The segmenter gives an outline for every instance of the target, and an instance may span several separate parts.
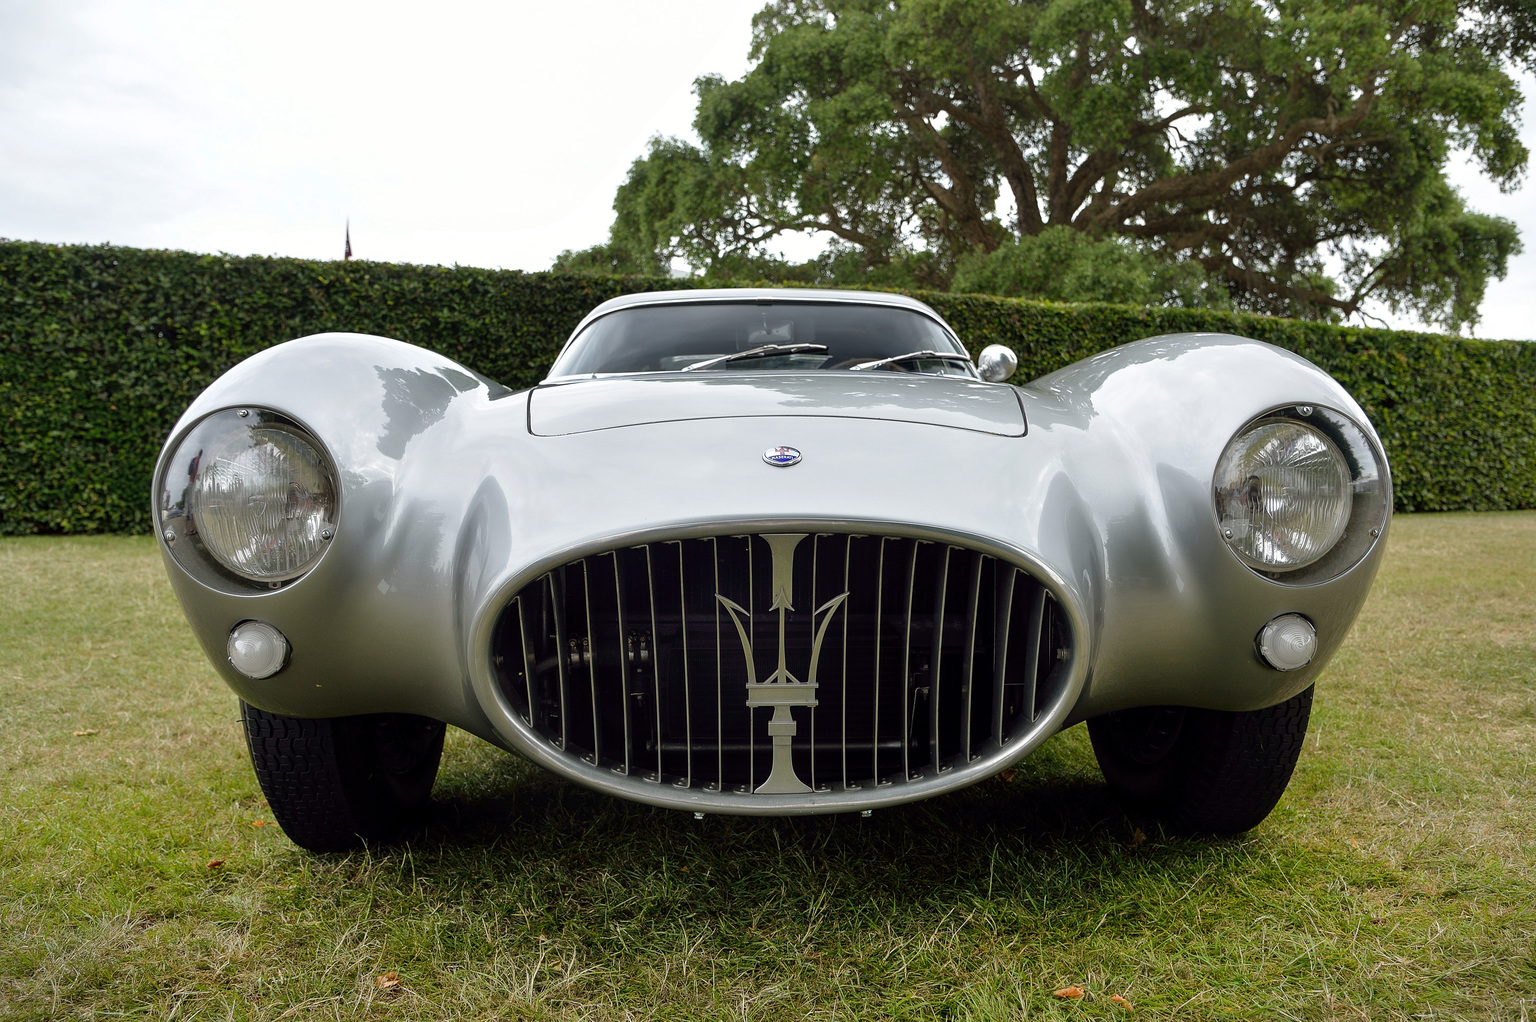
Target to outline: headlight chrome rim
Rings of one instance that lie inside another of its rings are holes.
[[[340,478],[329,451],[305,425],[281,413],[251,406],[220,409],[201,418],[169,445],[157,472],[155,491],[158,528],[166,552],[192,576],[209,587],[236,595],[258,594],[283,589],[313,571],[333,544],[341,516]],[[209,474],[217,471],[225,477],[216,480]]]
[[[1293,587],[1311,586],[1328,582],[1350,571],[1374,549],[1387,529],[1392,505],[1390,469],[1380,444],[1368,427],[1351,415],[1321,404],[1299,403],[1275,407],[1251,419],[1236,431],[1223,448],[1211,481],[1213,527],[1233,557],[1247,569],[1273,582]],[[1228,536],[1222,514],[1222,470],[1229,453],[1243,438],[1260,427],[1273,423],[1299,426],[1324,438],[1341,457],[1348,474],[1349,500],[1338,535],[1316,556],[1290,565],[1275,565],[1245,556],[1233,543],[1237,536]]]

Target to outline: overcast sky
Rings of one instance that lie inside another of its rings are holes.
[[[694,105],[691,82],[706,72],[738,77],[746,70],[751,16],[766,0],[564,0],[560,3],[266,1],[240,4],[170,0],[0,0],[0,237],[323,258],[339,258],[348,217],[356,256],[377,260],[545,269],[561,249],[586,247],[605,239],[615,188],[653,134],[689,135]],[[1455,175],[1474,208],[1510,217],[1523,229],[1528,251],[1490,292],[1478,336],[1536,338],[1527,299],[1536,292],[1536,186],[1506,196],[1465,169]],[[1536,126],[1526,117],[1525,143],[1536,150]]]

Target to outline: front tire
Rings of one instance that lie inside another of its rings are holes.
[[[375,714],[330,718],[296,718],[269,713],[241,702],[241,713],[254,770],[274,816],[288,837],[301,847],[314,852],[337,852],[398,839],[416,822],[429,799],[441,757],[446,728],[442,722],[411,714]]]
[[[1278,705],[1254,711],[1233,712],[1162,706],[1138,708],[1108,714],[1087,721],[1091,741],[1104,776],[1116,793],[1135,810],[1160,819],[1183,831],[1219,834],[1241,833],[1257,825],[1273,810],[1287,786],[1303,746],[1314,690],[1310,688]]]

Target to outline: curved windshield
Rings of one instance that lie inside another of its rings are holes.
[[[639,306],[617,311],[593,321],[574,340],[550,370],[550,379],[597,374],[656,372],[721,372],[807,370],[890,371],[975,378],[975,372],[963,348],[938,322],[915,311],[884,306],[783,301],[748,301]]]

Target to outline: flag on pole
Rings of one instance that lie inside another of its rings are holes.
[[[344,260],[350,260],[352,257],[352,249],[350,241],[350,223],[348,218],[346,225],[346,230],[344,254]]]

